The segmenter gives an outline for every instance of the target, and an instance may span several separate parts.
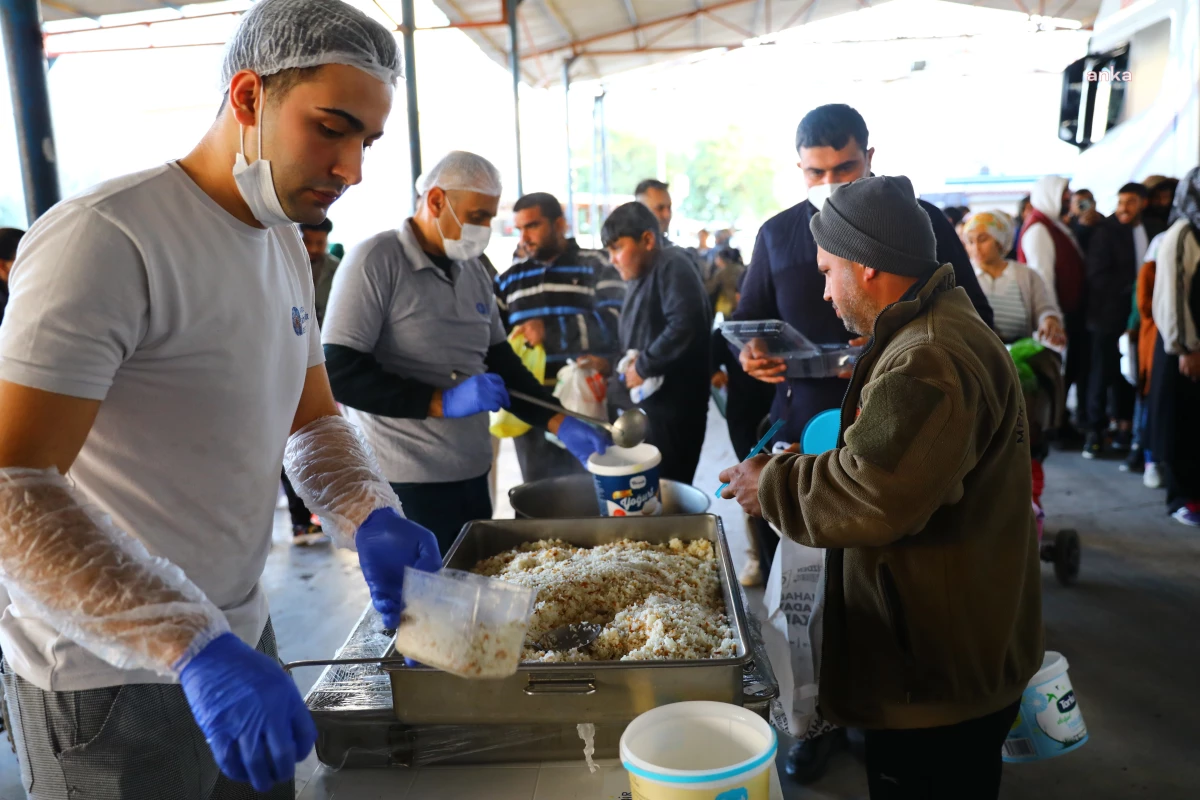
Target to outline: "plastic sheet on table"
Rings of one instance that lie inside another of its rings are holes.
[[[583,744],[574,725],[509,724],[505,725],[409,725],[398,721],[393,710],[391,680],[377,663],[327,665],[305,699],[319,731],[318,756],[331,769],[397,766],[418,767],[447,762],[502,762],[583,757]],[[763,643],[759,621],[748,613],[747,648],[753,655],[753,666],[742,674],[745,704],[764,714],[772,698],[778,696],[778,686]],[[345,643],[335,654],[336,659],[382,659],[389,654],[393,635],[384,630],[381,615],[368,606]],[[597,755],[615,747],[622,726],[597,726]],[[741,587],[743,606],[749,607]]]

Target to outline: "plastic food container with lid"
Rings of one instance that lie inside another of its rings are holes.
[[[784,359],[787,367],[786,376],[790,378],[808,378],[835,377],[851,367],[863,348],[842,343],[822,344],[813,343],[787,323],[777,320],[727,322],[720,324],[723,337],[740,350],[752,344],[767,357]]]
[[[406,567],[403,591],[404,608],[395,641],[396,652],[421,663],[466,678],[502,678],[516,674],[536,594],[533,589],[463,571],[447,569],[432,573]]]

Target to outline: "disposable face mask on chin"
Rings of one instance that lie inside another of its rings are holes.
[[[822,210],[824,204],[829,198],[835,189],[842,186],[847,185],[848,182],[840,182],[836,183],[826,183],[818,184],[809,188],[808,193],[808,200],[818,211]]]
[[[446,205],[452,217],[461,229],[460,238],[456,240],[447,239],[442,231],[439,220],[435,220],[439,233],[442,237],[444,250],[447,257],[454,261],[464,261],[476,258],[483,254],[490,240],[491,232],[490,226],[483,226],[471,224],[464,224],[460,222],[447,197]]]
[[[239,125],[239,152],[236,156],[232,172],[238,191],[249,207],[255,219],[268,228],[294,224],[284,211],[279,201],[274,185],[270,161],[262,158],[262,108],[265,103],[265,92],[260,92],[256,124],[258,139],[258,152],[260,157],[253,163],[247,163],[244,152],[244,127]]]

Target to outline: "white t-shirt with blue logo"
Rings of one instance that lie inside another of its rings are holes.
[[[56,393],[103,401],[94,425],[69,474],[79,489],[154,554],[174,562],[225,613],[235,634],[254,647],[265,625],[268,606],[259,581],[269,549],[282,457],[308,368],[324,362],[315,318],[310,263],[294,226],[263,230],[245,225],[220,207],[173,163],[104,183],[47,211],[25,236],[10,278],[11,296],[0,332],[0,379]],[[16,672],[44,690],[78,690],[122,684],[168,681],[152,672],[118,670],[11,601],[0,617],[0,648]]]

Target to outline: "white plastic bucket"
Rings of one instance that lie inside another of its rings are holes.
[[[603,455],[594,453],[589,457],[587,468],[593,477],[601,514],[605,516],[624,516],[657,515],[662,513],[659,472],[661,453],[654,445],[643,443],[631,448],[609,447]]]
[[[740,706],[710,701],[688,701],[661,706],[639,716],[630,723],[620,739],[620,758],[629,774],[633,800],[768,800],[771,767],[776,756],[777,742],[775,732],[768,723],[756,714]]]
[[[1018,716],[1003,745],[1002,756],[1004,761],[1012,763],[1027,762],[1050,758],[1075,750],[1087,741],[1088,733],[1067,673],[1069,663],[1060,653],[1046,651],[1041,669],[1031,680],[1022,697]]]

